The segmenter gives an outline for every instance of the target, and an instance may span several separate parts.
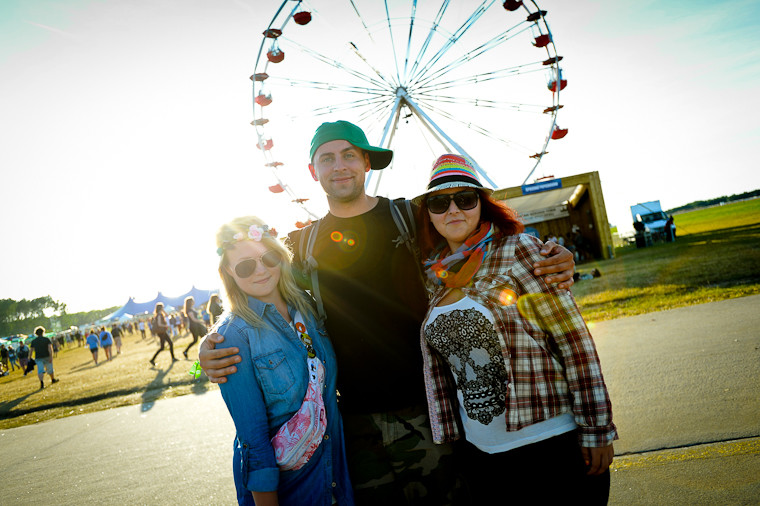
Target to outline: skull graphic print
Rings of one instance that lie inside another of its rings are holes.
[[[432,323],[425,327],[425,339],[448,363],[460,391],[464,410],[469,418],[488,426],[495,418],[505,412],[508,378],[501,351],[500,344],[492,323],[484,314],[475,309],[458,309],[438,315]]]

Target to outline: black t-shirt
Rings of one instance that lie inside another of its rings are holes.
[[[375,208],[359,216],[348,218],[339,218],[329,214],[321,220],[313,254],[318,264],[319,288],[327,316],[326,327],[333,343],[338,361],[338,387],[343,412],[380,412],[400,409],[425,402],[420,345],[420,328],[427,306],[427,297],[413,257],[403,242],[390,212],[388,199],[380,198]],[[294,266],[299,264],[297,235],[304,233],[303,241],[309,236],[303,230],[291,233],[291,242],[296,257]]]
[[[30,344],[34,350],[36,359],[49,358],[50,354],[48,346],[53,344],[47,337],[43,336],[37,336]]]

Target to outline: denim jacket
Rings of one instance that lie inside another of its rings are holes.
[[[271,439],[278,430],[300,407],[308,385],[307,352],[298,335],[272,305],[248,296],[249,307],[257,313],[266,324],[266,328],[254,328],[233,313],[226,313],[217,331],[226,338],[218,347],[238,347],[242,360],[237,366],[237,372],[228,376],[226,383],[220,384],[221,393],[235,424],[236,430],[233,459],[233,471],[239,504],[254,504],[250,491],[277,491],[280,504],[299,504],[330,505],[334,496],[338,504],[353,504],[353,496],[346,463],[342,421],[337,406],[336,383],[337,370],[335,354],[323,326],[311,315],[303,315],[308,334],[312,339],[316,354],[326,368],[325,387],[323,393],[328,423],[325,435],[317,450],[305,466],[295,471],[280,471],[275,460]],[[294,308],[288,307],[292,319],[295,313]]]

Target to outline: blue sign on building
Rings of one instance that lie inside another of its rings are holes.
[[[525,185],[521,186],[523,196],[524,195],[546,191],[562,188],[562,183],[561,179],[554,179],[548,181]]]

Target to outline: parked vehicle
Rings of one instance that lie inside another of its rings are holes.
[[[670,242],[674,240],[676,236],[676,227],[673,218],[662,211],[659,200],[632,205],[630,208],[633,220],[633,224],[638,236],[646,237],[647,233],[651,236],[651,241],[661,240]]]

